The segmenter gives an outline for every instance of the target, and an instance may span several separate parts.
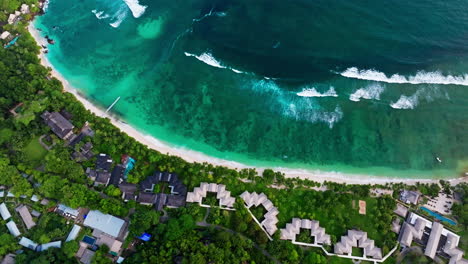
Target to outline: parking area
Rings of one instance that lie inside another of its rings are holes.
[[[448,195],[444,193],[439,193],[438,197],[432,198],[428,198],[428,201],[424,206],[431,210],[439,213],[445,215],[450,214],[452,213],[451,209],[454,202],[453,196],[452,195]]]

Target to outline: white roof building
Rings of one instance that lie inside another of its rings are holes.
[[[226,191],[226,185],[220,184],[201,182],[200,187],[195,187],[192,192],[188,192],[186,200],[187,202],[198,203],[202,206],[208,207],[202,204],[202,200],[206,197],[208,192],[216,193],[220,208],[229,209],[233,209],[235,201],[235,197],[231,197],[230,191]]]
[[[311,236],[315,238],[314,241],[314,245],[323,244],[330,245],[331,243],[330,235],[325,233],[325,229],[319,226],[319,222],[314,220],[304,219],[293,218],[292,223],[286,224],[286,228],[281,230],[281,234],[280,238],[283,240],[292,240],[294,244],[296,241],[296,236],[300,233],[301,229],[306,229],[310,230]]]
[[[37,251],[41,252],[46,250],[50,248],[61,248],[61,246],[62,242],[60,241],[54,241],[52,242],[40,245],[37,249]]]
[[[255,207],[262,205],[266,209],[267,213],[266,212],[264,216],[264,220],[260,224],[265,230],[269,235],[273,235],[277,230],[276,223],[277,225],[278,221],[277,215],[279,214],[279,211],[267,197],[264,193],[258,194],[256,192],[250,193],[246,191],[239,196],[244,200],[246,208]]]
[[[0,204],[0,213],[4,221],[5,220],[10,219],[11,215],[5,203],[1,203],[3,204]]]
[[[38,245],[38,244],[29,239],[25,237],[24,238],[23,236],[19,242],[20,245],[27,248],[34,250],[36,250],[36,249]]]
[[[334,248],[334,252],[338,254],[352,254],[352,247],[358,247],[363,249],[363,255],[369,257],[376,259],[382,259],[382,253],[381,249],[374,246],[375,242],[367,237],[367,233],[362,231],[352,230],[348,230],[348,236],[341,236],[341,241],[335,244]]]
[[[26,4],[22,4],[21,6],[21,10],[20,8],[22,14],[28,14],[30,11],[29,6]]]
[[[80,212],[76,209],[71,208],[63,204],[59,204],[57,207],[57,210],[61,213],[67,216],[70,216],[74,218],[78,217],[79,213]]]
[[[16,224],[14,223],[16,222],[11,221],[6,224],[6,225],[11,235],[15,236],[13,237],[17,237],[21,234]]]
[[[0,39],[4,40],[10,36],[11,35],[8,31],[4,31],[1,35],[0,33]],[[2,190],[1,194],[2,192],[2,196],[0,197],[3,197],[4,193]]]
[[[81,227],[80,226],[75,224],[72,229],[68,235],[66,241],[64,242],[68,242],[74,240],[75,240],[79,233],[81,229]]]
[[[83,224],[91,228],[96,229],[113,237],[118,237],[124,225],[125,221],[119,218],[115,217],[111,215],[100,213],[102,212],[95,210],[90,211],[85,219]]]

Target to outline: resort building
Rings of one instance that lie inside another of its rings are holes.
[[[272,239],[271,237],[277,230],[276,224],[279,222],[277,216],[279,212],[277,208],[273,204],[267,197],[264,193],[258,194],[256,192],[250,193],[246,191],[239,196],[244,200],[244,203],[247,209],[250,209],[252,206],[255,207],[262,205],[267,212],[265,213],[263,221],[261,222],[252,215],[254,219],[266,233],[270,240]]]
[[[98,155],[96,161],[96,170],[99,171],[110,171],[112,166],[113,161],[109,155],[101,153],[101,154]]]
[[[5,203],[1,203],[3,204],[0,204],[0,213],[4,221],[5,220],[10,219],[11,215]]]
[[[112,171],[109,182],[109,184],[111,184],[115,186],[118,186],[123,179],[124,177],[125,171],[126,169],[124,165],[120,164],[117,164]]]
[[[0,33],[0,39],[5,40],[11,35],[10,32],[6,31],[4,31],[4,33],[3,31],[1,35]]]
[[[85,161],[91,159],[94,155],[94,153],[92,151],[93,146],[91,142],[87,142],[82,147],[81,146],[79,151],[75,151],[72,155],[72,159],[73,159],[78,162],[80,162]]]
[[[424,247],[424,254],[433,259],[438,255],[449,259],[449,264],[468,264],[468,260],[462,259],[464,252],[457,247],[459,242],[460,237],[454,233],[444,228],[442,224],[438,222],[432,222],[425,218],[411,212],[405,223],[403,223],[398,240],[402,247],[410,247],[413,241],[414,242]]]
[[[89,212],[84,221],[84,225],[93,229],[96,229],[110,236],[115,238],[119,237],[124,230],[125,221],[119,218],[115,217],[111,215],[101,213],[101,211],[93,210]]]
[[[374,240],[369,239],[366,232],[355,230],[348,230],[347,236],[342,236],[340,241],[334,245],[334,251],[336,254],[347,255],[352,255],[352,247],[358,247],[363,249],[363,257],[369,257],[375,259],[382,259],[382,250],[374,245],[375,244]]]
[[[21,10],[20,8],[22,14],[26,14],[30,13],[30,9],[28,5],[26,4],[22,4],[21,6]]]
[[[3,260],[2,260],[0,264],[14,264],[16,263],[15,259],[16,255],[9,253],[11,254],[7,254]]]
[[[62,242],[60,241],[56,241],[52,242],[40,245],[37,247],[37,251],[40,252],[44,251],[50,248],[61,248],[61,246]]]
[[[28,209],[25,205],[20,205],[20,206],[16,208],[16,210],[20,215],[27,229],[30,229],[36,225],[36,224],[33,220],[31,215]]]
[[[28,248],[35,251],[38,246],[38,244],[29,239],[25,237],[22,237],[19,242],[20,245],[24,247]]]
[[[314,220],[293,218],[292,222],[287,224],[285,229],[281,229],[281,234],[280,239],[285,240],[291,240],[293,244],[308,245],[315,246],[324,244],[327,245],[331,245],[331,240],[329,235],[325,233],[325,229],[319,226],[319,222]],[[296,237],[302,230],[310,230],[310,233],[314,240],[313,244],[311,244],[300,242],[296,242]]]
[[[165,205],[166,206],[172,208],[176,208],[184,206],[186,202],[187,188],[178,177],[177,174],[170,173],[166,172],[155,172],[153,175],[148,177],[140,183],[141,192],[150,193],[157,193],[156,201],[154,203],[157,211],[161,211]]]
[[[71,208],[63,204],[59,204],[56,208],[55,211],[60,214],[64,216],[65,217],[75,219],[79,216],[79,210]]]
[[[399,203],[397,203],[397,207],[394,211],[394,213],[404,218],[406,218],[408,212],[408,208],[403,205]]]
[[[10,221],[6,224],[8,231],[9,229],[10,234],[14,236],[14,237],[18,237],[21,233],[18,228],[15,222],[11,221]]]
[[[219,184],[202,182],[199,187],[194,188],[193,192],[188,192],[187,195],[186,202],[197,203],[203,207],[209,207],[211,206],[202,204],[202,200],[206,197],[208,192],[216,193],[216,197],[219,201],[219,207],[222,209],[234,210],[233,206],[235,202],[235,198],[230,196],[230,191],[227,191],[225,185]]]
[[[418,204],[419,198],[420,198],[420,194],[418,192],[406,190],[402,190],[400,194],[400,200],[405,203],[410,204],[414,204],[414,205]]]
[[[74,127],[70,122],[59,113],[58,112],[54,112],[50,113],[51,112],[45,111],[41,116],[46,123],[57,136],[62,139],[66,140],[72,138],[74,135],[73,131]]]
[[[8,23],[9,24],[13,24],[17,22],[21,17],[20,18],[21,12],[17,11],[15,11],[15,13],[9,15],[8,20],[7,19]]]
[[[120,191],[121,189],[122,195],[122,199],[126,202],[130,201],[131,200],[135,201],[136,199],[136,194],[135,194],[137,190],[137,185],[128,183],[121,183],[119,186]]]
[[[155,204],[157,200],[157,194],[153,193],[140,193],[137,199],[137,202],[143,205],[146,205],[151,206]]]
[[[111,174],[109,172],[105,171],[98,171],[96,174],[95,183],[94,181],[94,186],[97,186],[102,185],[107,186],[109,183],[111,178]]]
[[[81,230],[81,226],[74,224],[73,228],[72,229],[68,235],[65,241],[66,242],[68,242],[76,239],[78,235]]]

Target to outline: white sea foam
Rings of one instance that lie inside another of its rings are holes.
[[[184,52],[185,55],[190,57],[194,57],[200,61],[204,62],[204,63],[213,67],[225,69],[228,69],[236,73],[244,74],[245,72],[226,66],[225,66],[210,53],[208,52],[203,53],[200,55],[193,54],[186,52]]]
[[[337,97],[338,95],[335,90],[334,87],[330,87],[329,90],[325,91],[326,92],[321,93],[316,90],[317,89],[313,87],[311,88],[304,88],[301,92],[297,93],[298,96],[305,97]]]
[[[414,109],[419,105],[421,100],[425,100],[427,102],[431,102],[437,99],[443,98],[448,100],[450,99],[447,93],[442,92],[438,87],[431,86],[429,87],[425,87],[418,90],[411,96],[401,95],[399,99],[395,102],[391,102],[390,106],[395,109]]]
[[[147,7],[147,6],[140,5],[138,0],[123,0],[126,4],[132,13],[135,18],[137,18],[141,17],[144,13]]]
[[[415,94],[410,96],[401,95],[397,102],[391,104],[390,106],[395,109],[414,109],[418,104],[419,103],[418,96],[419,95]]]
[[[104,14],[104,11],[99,11],[99,12],[96,10],[92,10],[92,13],[94,13],[97,19],[101,20],[102,19],[109,18],[110,16],[108,14]]]
[[[382,92],[383,92],[385,88],[381,85],[377,83],[373,83],[363,88],[361,88],[357,90],[352,94],[351,94],[349,99],[352,101],[360,101],[361,98],[371,100],[371,99],[376,100],[380,100],[380,96]]]
[[[351,67],[353,68],[349,68],[340,74],[345,77],[359,79],[376,81],[381,82],[394,83],[425,84],[450,84],[468,86],[468,74],[461,76],[444,75],[439,72],[431,72],[419,71],[416,75],[407,77],[397,74],[391,75],[389,78],[385,73],[374,70],[360,70],[355,67]]]
[[[120,9],[113,17],[113,20],[115,20],[111,23],[109,25],[115,28],[118,28],[120,25],[125,19],[127,15],[127,14],[126,10],[124,10]]]

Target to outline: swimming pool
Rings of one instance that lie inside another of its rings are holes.
[[[452,225],[456,225],[456,222],[450,219],[446,218],[439,214],[425,207],[420,207],[420,209],[428,213],[432,216],[441,221],[447,222],[448,224]]]

